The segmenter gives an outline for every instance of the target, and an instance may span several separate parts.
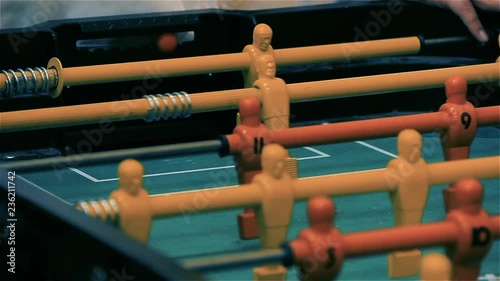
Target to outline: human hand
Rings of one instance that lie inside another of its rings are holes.
[[[476,39],[482,42],[487,42],[489,39],[484,28],[479,19],[476,11],[475,7],[483,10],[496,11],[500,11],[500,0],[414,0],[421,2],[445,8],[452,10],[455,14],[459,16],[472,34]]]

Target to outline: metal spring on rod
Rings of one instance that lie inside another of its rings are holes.
[[[119,213],[119,208],[117,202],[113,199],[108,200],[96,200],[92,201],[80,202],[76,204],[76,208],[79,209],[89,216],[101,218],[104,222],[115,223],[118,221]]]
[[[148,116],[144,120],[147,122],[157,121],[162,119],[166,120],[169,118],[177,119],[175,118],[186,118],[190,116],[192,112],[192,102],[190,96],[186,92],[182,91],[178,92],[153,95],[145,95],[144,98],[148,101],[150,105],[150,109],[148,111]],[[169,100],[171,104],[172,102],[173,110],[170,111]]]
[[[50,77],[48,72],[46,68],[42,67],[35,67],[34,70],[31,68],[26,68],[26,70],[18,69],[14,70],[10,69],[0,71],[6,76],[5,83],[5,87],[3,93],[3,95],[7,97],[11,97],[15,94],[19,95],[23,93],[30,94],[36,94],[45,93],[49,91],[50,85]],[[36,73],[39,73],[40,78],[37,78]]]

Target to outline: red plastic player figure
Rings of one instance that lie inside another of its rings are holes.
[[[475,179],[465,179],[458,182],[454,185],[455,190],[454,197],[456,207],[447,214],[447,220],[452,220],[457,222],[461,228],[461,232],[465,234],[460,237],[455,245],[447,247],[447,254],[453,265],[453,270],[454,280],[477,280],[480,272],[480,265],[482,260],[488,253],[492,245],[492,227],[490,224],[489,216],[482,207],[483,195],[483,188],[480,182]]]
[[[447,99],[446,103],[441,106],[439,112],[445,112],[449,126],[447,130],[441,133],[441,140],[444,157],[447,161],[466,159],[469,157],[470,146],[476,133],[477,127],[477,116],[474,106],[466,100],[467,82],[462,76],[452,76],[445,83]],[[445,208],[447,212],[450,210],[450,197],[454,191],[453,187],[443,190],[443,195],[445,203]]]
[[[254,176],[261,172],[261,155],[264,145],[269,144],[272,138],[272,133],[265,125],[261,123],[260,117],[261,113],[261,102],[256,98],[252,97],[243,99],[239,102],[239,111],[241,120],[241,124],[234,129],[233,134],[240,136],[241,142],[237,152],[233,157],[235,162],[239,183],[244,184],[251,183]],[[238,215],[238,224],[241,239],[252,239],[259,237],[258,227],[255,214],[252,208],[247,208],[244,213]]]
[[[342,245],[342,234],[337,228],[333,226],[335,211],[335,204],[329,197],[323,196],[310,198],[308,205],[308,216],[310,227],[300,232],[297,239],[290,242],[290,245],[293,250],[295,257],[295,262],[298,266],[300,270],[299,276],[300,280],[332,280],[340,273],[344,256],[344,249]]]
[[[440,107],[439,111],[447,114],[446,116],[449,126],[447,130],[441,133],[441,139],[445,160],[456,160],[467,159],[469,156],[470,146],[476,133],[477,127],[477,117],[475,108],[471,103],[467,101],[466,92],[467,94],[467,83],[466,79],[460,76],[452,76],[445,83],[447,102]]]

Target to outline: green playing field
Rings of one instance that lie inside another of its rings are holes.
[[[181,260],[224,253],[256,250],[260,247],[257,240],[242,241],[238,238],[236,217],[240,209],[182,216],[171,218],[154,220],[149,246],[164,254]],[[231,157],[220,158],[214,153],[142,161],[146,171],[144,185],[151,194],[169,193],[237,184],[235,171]],[[298,158],[299,176],[305,177],[382,168],[397,154],[395,138],[379,139],[318,146],[294,148],[290,150],[292,156]],[[51,170],[21,174],[25,178],[70,203],[76,203],[80,201],[107,198],[110,192],[117,187],[116,169],[117,163],[103,165],[85,166],[64,170]],[[346,196],[334,198],[339,210],[335,223],[343,233],[394,226],[392,208],[386,192],[366,195]],[[377,255],[345,260],[339,280],[387,280],[387,255]],[[496,155],[500,152],[499,129],[494,127],[479,129],[471,149],[471,158]],[[423,220],[427,222],[442,220],[445,215],[441,192],[446,186],[432,186]],[[494,280],[500,276],[500,243],[496,240],[482,267],[480,280]],[[485,188],[484,208],[491,214],[500,214],[500,179],[482,181]],[[429,163],[442,161],[443,158],[439,141],[435,135],[425,135],[422,157]],[[305,202],[296,202],[287,239],[294,239],[299,231],[307,225]],[[252,280],[252,268],[239,268],[210,273],[206,276],[214,280]],[[287,280],[297,280],[295,269],[290,269]],[[416,280],[418,276],[411,276],[400,280]],[[443,250],[434,248],[423,252]]]

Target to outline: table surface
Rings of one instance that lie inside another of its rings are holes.
[[[154,220],[148,246],[163,254],[180,260],[224,253],[259,250],[259,240],[242,240],[238,238],[236,217],[241,209],[229,210]],[[217,155],[211,153],[142,161],[146,171],[144,185],[150,194],[156,194],[176,192],[237,184],[235,171],[231,157],[221,158]],[[384,168],[390,159],[396,156],[396,138],[386,138],[325,145],[295,148],[290,150],[291,155],[298,158],[299,177],[307,177],[372,169]],[[22,176],[71,204],[86,200],[105,199],[118,185],[116,173],[117,163],[103,165],[81,166],[64,170],[49,170],[22,174]],[[387,193],[376,193],[367,195],[346,196],[334,198],[339,212],[336,218],[336,224],[343,233],[394,226],[391,204]],[[346,259],[339,280],[387,280],[387,255],[375,255],[375,256]],[[479,128],[471,149],[471,158],[496,155],[500,150],[500,131],[498,127]],[[447,186],[435,186],[431,189],[422,222],[430,222],[442,220],[445,215],[441,191]],[[482,181],[485,188],[484,208],[491,214],[500,214],[500,179]],[[500,276],[500,244],[497,239],[482,266],[480,281]],[[429,163],[442,161],[443,157],[438,136],[433,134],[425,134],[422,156]],[[305,202],[296,202],[288,236],[289,240],[294,239],[300,230],[307,226]],[[210,273],[206,276],[214,280],[252,280],[252,268],[240,268]],[[287,280],[297,280],[296,269],[290,269]],[[431,251],[443,252],[441,248],[424,249],[424,253]],[[411,276],[399,280],[416,280],[418,276]]]

